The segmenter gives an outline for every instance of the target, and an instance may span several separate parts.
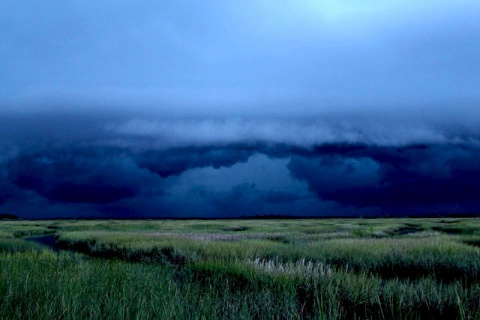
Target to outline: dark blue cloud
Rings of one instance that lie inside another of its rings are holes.
[[[135,196],[137,192],[135,189],[123,186],[107,185],[97,182],[78,183],[70,182],[64,182],[54,187],[45,194],[47,198],[53,201],[67,202],[72,203],[90,203],[97,204],[108,203]]]
[[[431,213],[479,211],[479,179],[480,69],[480,5],[474,0],[427,2],[412,1],[370,2],[334,1],[234,2],[206,1],[190,3],[149,1],[127,2],[0,2],[0,210],[34,216],[69,216],[211,216],[257,214],[354,214],[368,212]],[[215,174],[236,175],[235,179],[220,179]],[[261,162],[254,159],[258,154],[265,155]]]
[[[372,213],[416,214],[427,213],[461,213],[477,211],[480,205],[477,195],[480,191],[480,166],[477,160],[480,155],[480,148],[475,144],[430,144],[399,146],[381,146],[343,143],[318,145],[305,148],[291,145],[257,143],[165,148],[161,150],[134,150],[131,146],[119,147],[95,146],[91,144],[73,146],[28,148],[3,163],[1,168],[7,179],[3,182],[1,201],[3,205],[17,201],[39,205],[37,197],[42,197],[41,206],[70,205],[103,216],[141,217],[146,216],[233,216],[263,214],[281,214],[302,215],[298,208],[304,208],[304,202],[313,197],[320,203],[336,203],[343,214],[361,214],[366,210]],[[254,177],[240,184],[213,189],[202,181],[185,179],[184,173],[206,168],[228,170],[241,163],[245,164],[254,154],[264,154],[274,161],[285,158],[292,178],[306,183],[312,194],[288,189],[288,185],[260,188],[256,186]],[[330,215],[334,212],[310,211],[309,214]],[[185,192],[179,193],[178,184],[184,185]]]
[[[293,156],[288,166],[294,177],[306,181],[310,189],[323,199],[334,201],[346,206],[378,208],[385,212],[406,213],[410,212],[437,213],[447,213],[453,209],[467,212],[478,211],[480,204],[477,196],[480,189],[480,166],[475,159],[480,155],[480,151],[477,146],[439,145],[425,145],[401,148],[381,147],[338,148],[334,146],[321,149],[316,153],[309,156]]]
[[[20,188],[33,191],[53,202],[87,203],[96,204],[108,203],[135,196],[147,187],[152,179],[136,167],[127,159],[116,153],[100,149],[84,148],[55,148],[49,149],[36,150],[11,159],[7,164],[8,176],[9,181]]]
[[[304,196],[296,194],[291,192],[277,191],[271,190],[261,194],[261,200],[267,203],[274,203],[272,204],[281,203],[291,203],[304,198]]]
[[[230,167],[235,164],[241,162],[245,162],[256,150],[252,148],[233,146],[228,146],[220,147],[213,146],[209,147],[193,147],[175,148],[158,151],[147,151],[136,156],[135,160],[141,168],[145,168],[165,178],[166,177],[179,175],[185,171],[194,168],[212,167],[217,169],[223,167]]]

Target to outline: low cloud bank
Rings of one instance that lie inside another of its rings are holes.
[[[79,117],[72,131],[68,130],[69,117],[63,122],[56,119],[48,129],[35,136],[41,125],[32,118],[29,132],[20,134],[15,125],[28,127],[28,123],[11,123],[1,143],[4,152],[0,158],[1,187],[0,208],[11,210],[17,204],[25,210],[45,208],[45,217],[71,208],[76,214],[81,211],[94,216],[186,216],[237,215],[256,206],[278,210],[285,214],[303,215],[294,204],[314,198],[318,203],[333,204],[343,213],[385,213],[406,214],[478,212],[480,205],[478,195],[480,191],[480,145],[474,131],[467,128],[459,131],[426,125],[400,124],[393,125],[340,121],[328,123],[324,120],[248,119],[227,120],[221,119],[133,120],[89,119]],[[217,191],[209,190],[202,181],[186,180],[185,173],[202,169],[227,170],[241,164],[248,165],[252,156],[261,154],[273,161],[284,159],[291,179],[305,184],[309,194],[272,188],[267,190],[257,188],[253,180]],[[179,196],[173,191],[179,185],[188,192]],[[235,205],[236,209],[227,213],[229,204]],[[332,215],[336,212],[318,212],[318,215]]]

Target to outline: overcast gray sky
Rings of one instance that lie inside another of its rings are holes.
[[[3,106],[25,110],[35,110],[46,104],[66,108],[117,108],[121,106],[175,114],[182,112],[205,115],[288,114],[313,114],[353,110],[363,113],[396,111],[404,107],[420,116],[425,112],[435,117],[435,110],[456,107],[465,112],[476,107],[480,97],[480,22],[480,4],[476,1],[271,1],[101,1],[3,1],[0,5],[0,71],[0,100]]]
[[[0,1],[0,158],[1,185],[0,210],[29,212],[33,216],[43,209],[47,216],[89,212],[93,215],[239,215],[255,203],[259,214],[339,214],[411,210],[415,212],[480,211],[473,198],[462,198],[446,186],[454,182],[471,191],[480,187],[466,177],[476,177],[480,118],[480,3],[476,1],[356,1],[350,0],[328,1],[124,1]],[[445,179],[430,186],[446,184],[439,194],[423,194],[414,201],[400,190],[428,180],[435,172]],[[265,184],[265,179],[277,175],[284,178],[276,184]],[[363,151],[341,148],[345,145],[366,147]],[[111,167],[113,174],[105,176],[102,166]],[[214,177],[230,176],[231,185]],[[433,205],[442,196],[448,203]],[[237,204],[228,214],[227,203]],[[425,149],[408,149],[420,145]]]

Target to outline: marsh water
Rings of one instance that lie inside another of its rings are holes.
[[[27,241],[29,241],[37,243],[48,247],[52,250],[56,252],[60,252],[58,251],[60,250],[56,242],[55,236],[53,235],[45,235],[47,236],[33,237],[29,237],[24,239]]]

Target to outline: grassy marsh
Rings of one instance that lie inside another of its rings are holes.
[[[299,318],[324,319],[480,319],[480,219],[327,219],[323,220],[233,220],[93,221],[73,220],[0,222],[0,263],[2,272],[0,279],[0,315],[1,319],[58,318],[162,319],[169,318],[199,319],[244,318],[294,319]],[[58,253],[23,239],[37,235],[53,235],[62,251]]]

